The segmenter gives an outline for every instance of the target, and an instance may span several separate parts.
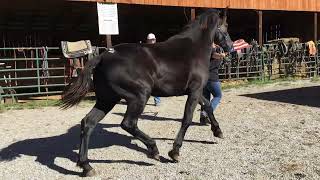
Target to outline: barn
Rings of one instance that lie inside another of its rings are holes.
[[[159,35],[160,40],[165,40],[170,36],[180,31],[184,25],[204,8],[222,8],[229,7],[229,23],[231,36],[235,39],[244,38],[247,40],[255,39],[262,43],[270,39],[282,37],[299,37],[304,41],[317,39],[318,33],[318,11],[320,11],[320,2],[316,0],[261,0],[257,1],[251,0],[213,0],[209,1],[205,0],[183,0],[179,1],[159,0],[84,0],[62,1],[41,1],[33,0],[26,2],[14,0],[1,2],[0,21],[1,40],[0,47],[13,47],[58,46],[61,40],[70,40],[89,39],[96,45],[104,45],[105,38],[98,33],[96,2],[103,2],[118,3],[119,23],[120,34],[111,38],[115,44],[125,42],[138,42],[145,39],[146,33],[152,31]]]
[[[207,8],[229,8],[228,15],[229,31],[232,39],[244,39],[249,42],[255,39],[261,45],[271,40],[286,37],[298,37],[302,43],[310,40],[317,41],[319,33],[318,14],[320,10],[320,2],[316,0],[258,0],[182,0],[178,1],[160,0],[89,0],[55,1],[51,0],[43,1],[36,0],[24,1],[13,0],[1,2],[0,11],[0,63],[5,64],[0,67],[0,85],[4,91],[16,87],[15,91],[20,95],[49,94],[60,93],[62,88],[70,81],[70,73],[67,62],[61,56],[60,41],[75,41],[89,39],[94,46],[103,47],[126,42],[144,42],[147,34],[151,32],[156,34],[158,41],[163,41],[177,33],[192,19]],[[97,11],[96,2],[111,3],[118,3],[119,35],[99,35]]]

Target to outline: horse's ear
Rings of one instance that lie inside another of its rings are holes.
[[[222,21],[223,24],[226,24],[227,22],[227,12],[229,7],[227,6],[224,10]]]

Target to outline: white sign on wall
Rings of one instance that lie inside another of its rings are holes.
[[[115,35],[119,34],[118,21],[118,17],[117,4],[113,4],[97,3],[98,18],[99,28],[99,34],[104,35]]]

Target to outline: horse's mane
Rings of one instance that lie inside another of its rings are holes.
[[[207,18],[211,15],[215,13],[217,16],[218,17],[219,17],[220,11],[216,9],[210,9],[201,14],[202,15],[197,16],[195,20],[191,21],[186,25],[184,26],[183,30],[179,33],[171,37],[166,41],[168,41],[179,38],[187,37],[191,37],[191,34],[192,36],[194,30],[199,28],[203,29],[207,29],[208,27],[208,23],[214,23],[211,21],[215,21],[211,18]]]

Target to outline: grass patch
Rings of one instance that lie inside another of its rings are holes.
[[[18,103],[4,104],[0,104],[0,112],[3,112],[7,110],[12,110],[29,109],[33,109],[45,107],[54,106],[59,106],[59,101],[57,100],[27,100],[29,101]]]
[[[294,82],[298,80],[301,80],[301,78],[297,78],[289,77],[288,78],[284,78],[272,80],[267,79],[263,80],[255,79],[257,80],[243,80],[233,81],[235,80],[228,81],[224,81],[222,84],[222,89],[226,89],[237,88],[253,86],[265,86],[265,85],[278,83],[280,85],[290,85],[292,81],[293,82]],[[314,83],[316,81],[314,80],[313,80]],[[310,81],[312,82],[312,80]],[[320,79],[319,80],[320,82]]]
[[[248,80],[250,81],[246,80],[239,80],[235,81],[231,80],[233,81],[226,81],[222,83],[222,89],[226,89],[237,88],[253,86],[263,86],[269,84],[271,84],[276,82],[278,81],[272,80]]]
[[[320,82],[320,80],[319,76],[316,76],[311,78],[311,82]]]
[[[28,100],[24,102],[15,103],[9,104],[0,104],[0,113],[2,113],[8,110],[13,110],[32,109],[37,109],[45,107],[50,107],[59,106],[60,104],[59,100],[52,100],[48,99],[50,100]],[[79,105],[79,107],[86,107],[90,105],[94,104],[95,101],[93,100],[83,100]]]

